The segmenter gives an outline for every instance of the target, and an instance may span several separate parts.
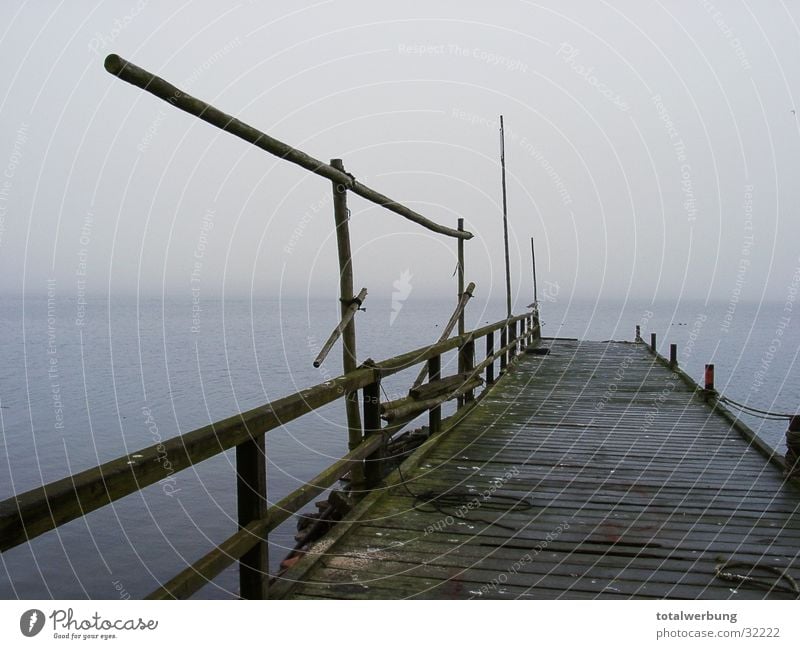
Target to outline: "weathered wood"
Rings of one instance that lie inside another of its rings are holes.
[[[349,211],[347,205],[347,189],[341,184],[333,182],[333,199],[339,269],[341,319],[344,321],[353,301],[353,269],[349,229]],[[353,450],[362,442],[362,431],[357,392],[353,391],[345,395],[345,404],[348,429],[348,449]],[[347,374],[354,371],[358,365],[357,357],[355,323],[351,317],[347,322],[342,332],[343,350],[343,373]],[[363,467],[357,465],[352,468],[351,477],[355,490],[362,488],[364,479]],[[344,173],[344,167],[341,159],[331,159],[331,167]]]
[[[261,434],[254,438],[241,444],[236,447],[237,495],[237,508],[239,529],[245,529],[250,523],[263,517],[267,508],[267,488],[265,434]],[[268,546],[265,538],[240,558],[240,597],[244,599],[266,599],[269,575]]]
[[[283,582],[279,596],[316,597],[323,592],[318,585],[338,578],[343,588],[325,593],[346,597],[397,598],[436,596],[461,599],[502,574],[504,597],[613,597],[674,596],[694,599],[729,597],[731,584],[714,580],[714,558],[720,555],[790,566],[800,558],[800,492],[747,448],[733,425],[696,396],[700,390],[675,378],[679,373],[652,361],[644,345],[547,340],[552,354],[545,356],[522,355],[515,361],[516,371],[505,374],[451,430],[411,457],[401,473],[412,493],[474,494],[481,504],[503,497],[532,504],[528,511],[515,511],[481,505],[457,518],[457,507],[415,507],[417,499],[401,487],[372,494],[315,555],[313,550],[299,571],[303,582]],[[784,594],[741,588],[739,597],[784,597]],[[605,396],[611,379],[618,385],[612,399]],[[652,405],[669,383],[670,397]],[[621,379],[614,372],[625,361],[627,370]],[[527,552],[534,560],[518,564]],[[570,527],[553,534],[566,521]],[[491,488],[486,501],[480,494]],[[517,340],[529,334],[523,328]]]
[[[247,124],[188,94],[159,77],[123,59],[115,54],[109,54],[105,60],[105,70],[125,81],[142,89],[180,109],[269,153],[293,163],[348,189],[360,196],[432,231],[452,237],[470,239],[473,235],[469,232],[461,232],[438,224],[412,210],[357,181],[350,175],[264,133]]]
[[[457,239],[457,304],[461,305],[464,295],[464,276],[465,270],[464,239]],[[458,334],[462,336],[465,332],[465,318],[464,309],[462,308],[459,313],[458,320]],[[457,227],[457,231],[464,231],[464,218],[458,218]]]
[[[434,398],[422,400],[409,400],[405,403],[398,405],[392,409],[387,409],[382,411],[382,417],[387,421],[391,422],[399,418],[405,418],[425,411],[438,406],[442,403],[459,397],[472,390],[480,386],[483,382],[481,378],[475,377],[462,384],[451,391]]]
[[[320,367],[335,343],[345,330],[357,311],[360,309],[367,295],[367,288],[362,288],[358,295],[351,300],[350,304],[345,307],[345,313],[338,325],[334,329],[317,356],[313,362],[313,366],[316,368]]]
[[[331,486],[354,466],[360,463],[384,443],[382,436],[372,436],[356,449],[269,508],[261,519],[251,522],[151,594],[146,599],[183,599],[189,597],[209,582],[221,572],[243,556],[267,534]]]
[[[530,240],[531,244],[531,258],[532,266],[533,288],[533,295],[534,299],[531,308],[535,311],[533,312],[538,312],[538,295],[537,284],[536,267],[535,254],[534,239],[532,236]]]
[[[379,373],[383,378],[457,348],[470,336],[479,338],[492,331],[506,327],[507,323],[523,316],[515,316],[435,344],[416,349],[311,387],[269,403],[208,425],[59,480],[0,501],[0,551],[5,551],[69,521],[73,520],[145,487],[170,478],[173,474],[243,443],[259,432],[267,432],[374,382]]]
[[[501,327],[500,334],[500,345],[501,349],[506,349],[507,344],[508,332],[508,325]],[[506,351],[500,355],[500,372],[502,375],[505,371],[508,363],[508,355]]]
[[[457,323],[461,323],[466,306],[468,302],[473,296],[475,288],[475,282],[470,282],[464,291],[460,295],[459,301],[453,313],[441,333],[437,343],[444,341],[449,337]],[[421,385],[424,380],[427,373],[427,368],[423,367],[421,369],[412,385],[412,389],[417,386]],[[459,335],[464,335],[461,331]]]
[[[442,411],[441,406],[437,406],[429,410],[429,431],[430,435],[434,435],[440,432],[441,428],[441,417]],[[427,365],[427,371],[429,382],[437,382],[441,376],[441,356],[435,356],[428,360]]]
[[[464,373],[453,375],[435,380],[429,382],[413,388],[409,392],[409,396],[413,399],[429,399],[440,395],[462,384],[467,380],[469,373],[465,372]],[[406,401],[406,399],[383,403],[382,407],[387,407],[390,409],[398,405],[400,401]]]
[[[464,373],[469,375],[473,373],[475,366],[474,360],[475,356],[475,348],[474,339],[470,339],[464,346],[461,353],[463,360]],[[464,402],[469,402],[474,400],[474,393],[472,389],[470,389],[464,392]],[[480,371],[479,369],[475,372],[476,376]],[[481,385],[483,382],[481,378]]]
[[[491,386],[494,382],[494,362],[495,358],[494,345],[494,331],[486,335],[486,359],[490,361],[486,364],[486,368],[485,382],[487,386]]]
[[[363,390],[363,405],[364,441],[376,435],[381,436],[381,403],[380,380],[366,386]],[[382,445],[371,455],[364,460],[364,471],[365,487],[370,490],[380,482],[382,475],[382,464],[386,453]]]

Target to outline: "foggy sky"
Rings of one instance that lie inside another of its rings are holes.
[[[162,3],[126,0],[111,2],[4,2],[0,46],[0,292],[43,293],[54,277],[62,294],[191,296],[192,287],[205,295],[336,295],[337,267],[329,182],[248,145],[107,74],[102,64],[111,51],[322,161],[340,157],[357,179],[450,227],[462,216],[475,238],[467,244],[466,278],[477,282],[479,294],[501,297],[504,291],[498,115],[505,115],[512,281],[523,306],[531,294],[529,238],[536,240],[541,290],[558,290],[560,297],[784,300],[797,268],[800,136],[795,89],[800,88],[800,7],[791,4],[728,1],[532,2],[219,2]],[[356,285],[386,297],[406,270],[417,293],[439,295],[453,290],[456,243],[351,195],[350,202]]]

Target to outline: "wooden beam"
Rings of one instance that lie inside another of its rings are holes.
[[[350,190],[362,197],[432,231],[452,237],[470,239],[473,235],[469,232],[461,232],[438,224],[397,202],[357,181],[354,177],[256,129],[251,126],[188,94],[161,78],[123,59],[115,54],[109,54],[104,63],[105,69],[115,76],[150,93],[176,107],[273,155],[291,162]]]
[[[346,308],[346,312],[325,343],[317,356],[313,362],[313,366],[317,368],[321,366],[334,344],[342,334],[356,313],[361,307],[367,295],[367,289],[363,287],[359,293]]]

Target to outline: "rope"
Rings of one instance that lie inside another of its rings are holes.
[[[785,592],[800,596],[800,588],[794,578],[783,569],[776,566],[728,560],[728,561],[718,562],[715,568],[715,573],[718,578],[739,584],[748,584],[766,589],[768,591],[776,591]],[[778,575],[774,581],[750,576],[753,570],[761,569]],[[748,574],[744,575],[730,570],[734,568],[748,568]],[[783,584],[781,580],[785,581],[788,586]]]
[[[717,398],[722,402],[728,404],[754,417],[759,417],[765,419],[777,420],[790,419],[795,415],[783,413],[779,413],[758,409],[735,401],[725,396],[721,395]]]
[[[400,484],[408,494],[415,502],[413,509],[425,513],[432,513],[437,512],[443,515],[471,522],[479,522],[492,526],[512,531],[518,531],[515,527],[500,523],[495,520],[489,520],[479,517],[470,518],[455,512],[447,511],[442,507],[463,507],[476,499],[477,494],[464,491],[451,490],[447,492],[441,492],[427,491],[417,494],[409,490],[399,464],[397,468],[401,480]],[[530,511],[534,508],[533,504],[512,496],[492,495],[491,498],[497,502],[490,503],[485,500],[479,504],[479,508],[492,512]],[[419,505],[431,505],[432,509],[424,509]]]

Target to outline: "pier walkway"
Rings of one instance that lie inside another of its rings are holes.
[[[714,599],[795,598],[794,594],[769,588],[778,576],[749,566],[766,565],[799,575],[794,563],[800,552],[800,492],[723,417],[703,401],[702,394],[657,360],[644,344],[543,339],[548,355],[525,354],[457,425],[429,440],[380,488],[368,496],[269,591],[273,598],[710,598]],[[722,561],[745,562],[727,571],[760,578],[764,583],[726,581],[714,572]]]

